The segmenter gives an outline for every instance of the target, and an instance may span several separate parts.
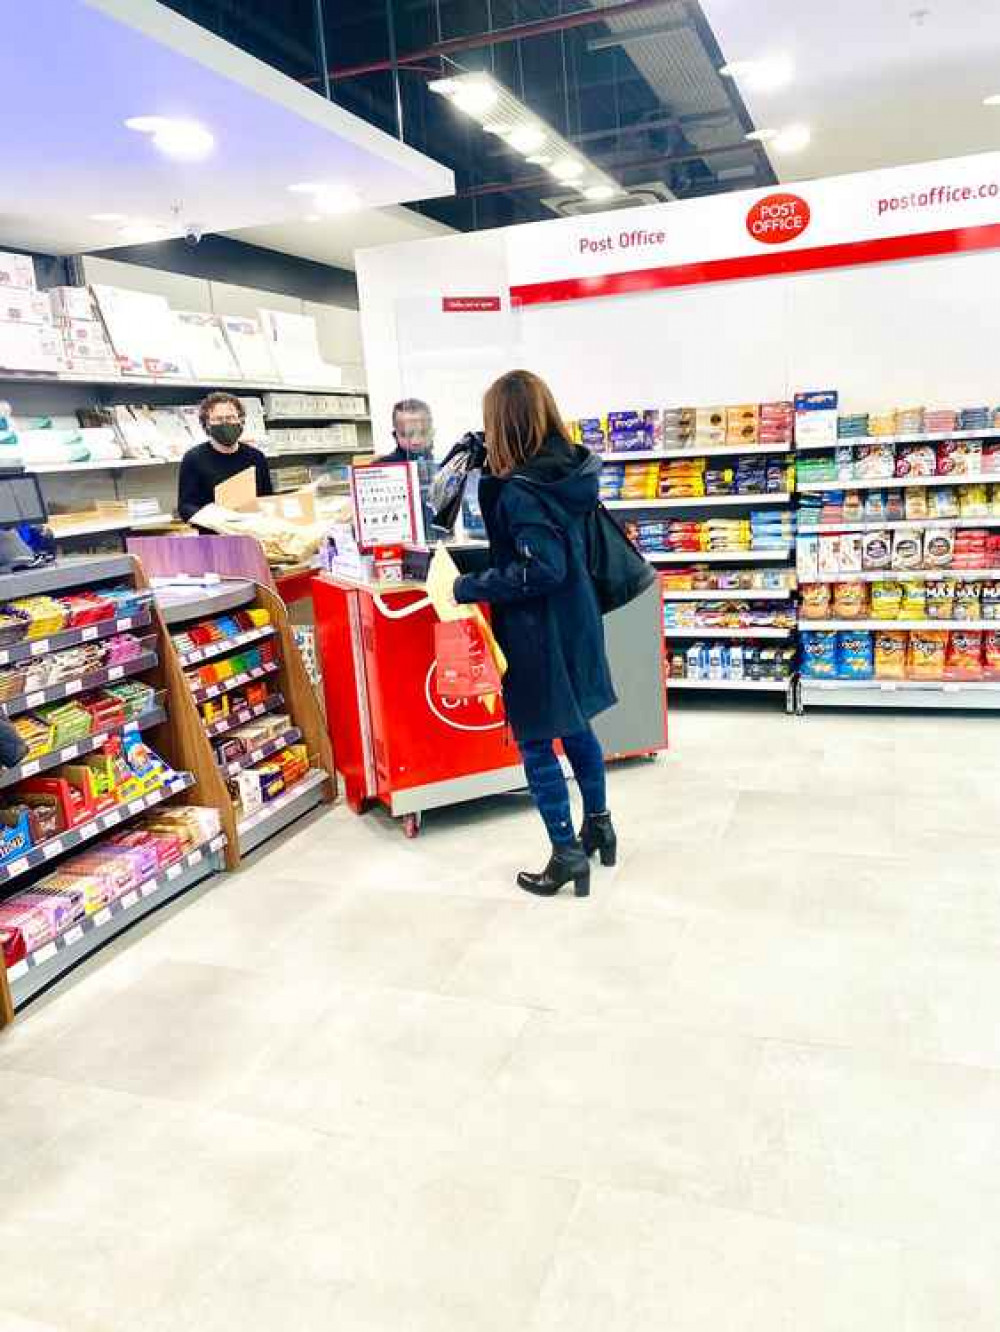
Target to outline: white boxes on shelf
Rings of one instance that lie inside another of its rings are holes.
[[[357,426],[351,422],[324,426],[304,426],[271,428],[266,432],[265,441],[268,451],[273,453],[290,452],[352,452],[358,449],[358,435]]]
[[[220,317],[209,313],[189,311],[175,311],[182,349],[191,373],[195,378],[230,380],[239,379],[241,375],[240,366],[227,338]]]
[[[242,377],[250,381],[267,382],[278,378],[277,370],[271,355],[269,345],[257,319],[242,316],[222,315],[221,321]]]
[[[33,261],[30,256],[8,252],[0,252],[0,288],[21,288],[31,290],[36,290],[36,282]]]
[[[266,394],[264,398],[264,411],[267,418],[273,421],[290,420],[304,421],[313,420],[331,420],[336,418],[361,417],[367,414],[367,402],[365,396],[349,394],[325,394],[279,392]]]

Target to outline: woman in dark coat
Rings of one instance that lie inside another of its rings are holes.
[[[484,400],[487,467],[480,485],[480,503],[490,545],[491,568],[457,578],[453,592],[458,603],[489,602],[494,630],[509,663],[502,688],[508,720],[523,757],[528,783],[552,843],[551,859],[540,874],[521,872],[517,882],[525,890],[548,897],[572,879],[578,897],[589,893],[590,855],[599,850],[603,865],[615,864],[616,837],[607,808],[603,755],[589,720],[617,702],[604,647],[602,619],[587,564],[584,519],[597,506],[600,459],[572,443],[547,384],[527,371],[512,371],[493,383]],[[583,799],[584,821],[578,838],[573,830],[567,784],[552,742],[558,738],[571,765]]]

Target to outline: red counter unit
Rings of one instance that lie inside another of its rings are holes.
[[[318,648],[321,656],[328,724],[349,805],[357,812],[376,799],[396,815],[407,816],[406,832],[416,832],[422,810],[517,788],[525,784],[519,753],[508,731],[501,699],[492,715],[479,700],[452,700],[440,698],[434,686],[434,613],[421,589],[400,587],[391,590],[352,584],[325,574],[314,579],[313,592]]]

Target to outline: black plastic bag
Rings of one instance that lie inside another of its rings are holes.
[[[433,514],[432,521],[434,527],[449,533],[453,532],[462,504],[463,497],[471,473],[482,468],[485,458],[484,436],[478,432],[468,432],[451,449],[441,464],[430,486],[428,497]]]

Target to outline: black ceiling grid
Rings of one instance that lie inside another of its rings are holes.
[[[592,6],[564,0],[166,0],[170,7],[316,90],[325,92],[317,25],[322,25],[331,94],[338,104],[455,169],[457,196],[414,206],[460,231],[498,226],[598,208],[523,159],[427,89],[428,82],[452,71],[487,70],[629,192],[618,204],[634,204],[772,184],[776,180],[764,149],[744,138],[754,124],[733,82],[717,74],[724,58],[697,0],[599,0]]]

